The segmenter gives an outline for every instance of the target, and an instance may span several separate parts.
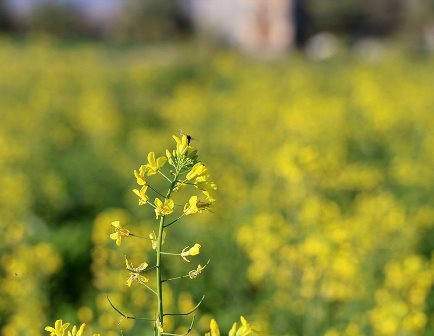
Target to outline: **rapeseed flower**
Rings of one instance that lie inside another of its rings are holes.
[[[68,331],[68,336],[83,336],[84,329],[85,327],[85,323],[82,323],[78,330],[74,324],[72,331]]]
[[[195,243],[195,245],[193,247],[189,248],[189,246],[186,247],[182,250],[180,255],[185,261],[189,262],[191,261],[186,258],[188,256],[194,256],[199,254],[201,245],[197,243]]]
[[[197,196],[193,196],[189,198],[189,203],[185,204],[184,209],[184,213],[185,215],[189,215],[193,214],[200,213],[210,208],[214,201],[213,199],[209,199],[206,201],[200,201]]]
[[[62,320],[56,320],[54,327],[48,326],[45,327],[44,330],[50,332],[50,336],[64,336],[66,329],[69,327],[70,323],[67,323],[63,324]]]
[[[157,197],[154,201],[154,203],[156,207],[155,210],[157,220],[159,216],[163,216],[168,215],[173,212],[174,206],[174,201],[171,199],[165,199],[164,203],[158,198]]]
[[[148,187],[147,185],[143,185],[141,189],[140,190],[136,189],[133,189],[134,194],[136,194],[139,198],[139,205],[143,205],[147,203],[149,199],[149,198],[146,194]]]
[[[189,271],[189,273],[188,274],[190,279],[194,279],[200,275],[203,269],[204,270],[206,268],[206,264],[205,266],[201,266],[200,263],[197,268],[194,270]]]
[[[204,176],[207,176],[207,168],[200,162],[199,162],[195,164],[190,171],[186,176],[186,177],[188,180],[192,180],[192,179]]]
[[[250,335],[253,331],[251,327],[244,317],[242,316],[240,317],[241,325],[237,330],[237,323],[235,322],[232,327],[230,331],[228,336],[246,336]]]
[[[146,269],[148,265],[146,262],[141,263],[137,268],[133,267],[129,262],[127,258],[125,256],[125,260],[126,268],[130,271],[130,275],[126,282],[128,287],[130,287],[133,281],[135,281],[141,283],[145,283],[149,281],[146,277],[142,276],[140,273]]]
[[[189,145],[188,140],[186,135],[182,135],[181,139],[174,135],[172,136],[176,143],[176,152],[177,156],[183,156],[187,151],[189,147]]]
[[[166,163],[167,159],[164,155],[156,159],[155,157],[155,153],[154,152],[150,152],[149,154],[148,152],[148,162],[146,165],[142,165],[141,168],[142,168],[144,173],[145,173],[149,176],[154,175],[158,172],[161,167]]]
[[[146,170],[144,165],[142,165],[137,172],[137,170],[134,170],[134,176],[135,174],[137,184],[141,185],[142,186],[147,185],[147,182],[144,177],[146,173],[145,169]]]
[[[115,232],[111,234],[110,233],[110,238],[116,241],[116,245],[119,246],[120,246],[122,237],[126,237],[130,235],[130,234],[129,230],[125,229],[121,226],[119,221],[114,221],[110,224],[115,227]]]

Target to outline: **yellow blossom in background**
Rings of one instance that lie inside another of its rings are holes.
[[[174,201],[171,199],[166,199],[163,204],[163,202],[158,198],[155,198],[154,203],[156,207],[155,210],[157,220],[159,216],[164,216],[168,215],[172,213],[174,208]]]
[[[140,167],[144,170],[142,171],[148,175],[148,176],[155,175],[161,167],[163,167],[167,160],[167,158],[163,156],[159,157],[156,160],[155,156],[155,152],[149,152],[148,155],[148,163]]]
[[[149,198],[146,194],[148,187],[149,186],[145,185],[139,190],[137,189],[133,189],[134,194],[136,194],[139,198],[139,205],[145,205],[149,199]]]
[[[189,246],[185,247],[182,251],[180,255],[185,261],[189,262],[191,261],[186,258],[188,256],[194,256],[199,254],[201,245],[197,243],[195,243],[195,245],[193,247],[189,248]]]
[[[182,135],[181,139],[175,135],[172,136],[176,143],[176,154],[179,156],[183,156],[187,151],[189,147],[188,140],[186,135]]]
[[[109,235],[111,239],[116,241],[116,245],[119,246],[120,246],[122,237],[126,237],[130,235],[130,232],[126,229],[125,229],[121,226],[119,221],[114,221],[110,224],[114,227],[115,227],[115,232]]]

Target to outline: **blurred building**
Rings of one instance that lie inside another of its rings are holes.
[[[246,51],[263,55],[273,55],[286,50],[291,46],[294,39],[294,32],[292,14],[293,0],[175,0],[171,3],[190,18],[195,28],[201,31],[210,32],[237,46]],[[118,23],[118,17],[122,15],[124,7],[130,5],[135,0],[55,0],[4,0],[5,6],[12,16],[18,20],[25,20],[33,15],[34,11],[43,6],[62,6],[75,9],[81,15],[80,19],[89,23],[94,27],[98,25],[109,26]],[[143,10],[155,11],[157,0],[137,1]]]
[[[294,38],[293,0],[190,0],[193,19],[200,30],[211,31],[221,35],[235,45],[248,52],[265,56],[278,54],[286,50],[292,46]]]

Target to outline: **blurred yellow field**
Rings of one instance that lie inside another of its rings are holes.
[[[152,328],[144,322],[121,319],[106,300],[107,295],[130,316],[152,316],[156,304],[143,288],[125,285],[124,254],[136,259],[152,252],[151,246],[127,238],[118,249],[110,237],[112,221],[119,220],[146,237],[153,229],[153,215],[137,206],[133,170],[145,162],[147,153],[172,147],[171,135],[182,130],[193,136],[192,145],[198,148],[218,187],[215,212],[192,218],[173,230],[172,244],[182,250],[184,241],[199,237],[205,255],[196,258],[202,265],[212,259],[202,277],[167,289],[166,304],[183,310],[191,308],[205,294],[193,335],[204,335],[214,317],[225,331],[243,314],[259,335],[353,336],[362,335],[434,335],[434,98],[433,89],[434,57],[391,50],[373,64],[346,53],[318,64],[295,55],[273,63],[263,63],[229,52],[205,52],[198,47],[166,46],[121,50],[104,46],[58,46],[51,42],[20,43],[0,39],[0,323],[2,336],[43,335],[43,327],[59,319],[85,324],[102,335],[150,335]],[[181,332],[190,319],[168,319],[168,332]],[[174,276],[182,272],[178,263],[169,263],[166,271]]]

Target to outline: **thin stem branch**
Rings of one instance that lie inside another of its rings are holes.
[[[165,316],[184,316],[189,315],[195,311],[196,311],[203,301],[205,297],[205,295],[203,295],[201,299],[195,307],[190,311],[186,313],[168,313],[162,314]]]
[[[108,295],[107,294],[107,299],[112,308],[123,317],[127,319],[144,320],[151,321],[155,321],[155,319],[151,319],[142,317],[136,317],[127,315],[122,312],[117,308],[114,306],[110,299]]]
[[[149,188],[155,192],[157,194],[162,197],[166,197],[164,195],[150,185],[148,184],[147,184]]]
[[[168,181],[171,183],[173,183],[171,179],[166,176],[163,172],[160,171],[162,170],[158,170],[158,171],[160,174],[161,175]]]
[[[172,278],[170,278],[162,280],[162,282],[164,282],[176,280],[184,278],[188,278],[189,277],[188,273],[187,275],[180,276]]]
[[[171,222],[165,225],[164,224],[164,228],[166,228],[172,225],[182,218],[183,217],[186,215],[184,213],[177,218]]]
[[[163,327],[164,323],[164,316],[163,303],[162,272],[161,274],[162,269],[161,265],[162,259],[161,257],[163,253],[161,251],[163,239],[164,226],[165,216],[161,216],[159,224],[158,239],[156,252],[157,256],[156,267],[156,275],[158,303],[158,315],[157,320]],[[165,177],[170,183],[170,186],[164,199],[169,199],[174,187],[175,187],[176,182],[178,176],[175,174],[173,181],[171,180],[165,175],[160,171],[159,171],[161,175]],[[156,332],[157,336],[161,336],[162,332],[157,328]]]
[[[187,331],[185,332],[187,333],[181,334],[166,333],[162,333],[162,335],[171,336],[185,336],[187,335],[192,331],[195,320],[195,315],[194,315],[191,323]]]
[[[157,296],[158,296],[158,293],[149,286],[144,282],[143,281],[139,281],[140,283],[153,293]]]
[[[182,254],[178,253],[172,253],[160,251],[161,254],[166,255],[179,256]]]
[[[134,237],[148,240],[152,240],[151,238],[138,235],[130,233],[129,232],[129,236],[130,236]]]

